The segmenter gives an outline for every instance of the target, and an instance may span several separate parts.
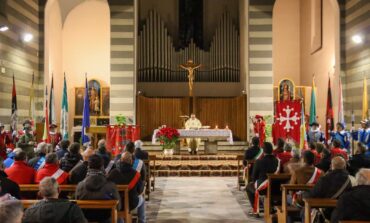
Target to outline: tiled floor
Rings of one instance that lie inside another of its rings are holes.
[[[246,195],[244,191],[238,191],[236,187],[236,177],[230,177],[158,177],[156,180],[156,187],[155,191],[151,193],[151,198],[147,205],[147,218],[148,222],[169,223],[206,223],[210,222],[215,223],[247,223],[245,222],[258,223],[264,221],[247,217],[247,213],[250,209],[249,203],[246,199]]]

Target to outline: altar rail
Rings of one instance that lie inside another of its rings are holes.
[[[246,114],[246,98],[244,94],[243,96],[233,97],[214,98],[206,97],[197,97],[195,101],[196,115],[199,118],[203,125],[208,125],[214,128],[217,124],[219,128],[225,128],[227,124],[229,128],[233,133],[234,141],[245,141],[247,137]],[[141,133],[143,140],[151,141],[153,131],[163,124],[174,128],[181,128],[183,125],[182,121],[178,116],[185,115],[189,115],[189,106],[191,102],[190,98],[151,98],[143,96],[137,96],[137,124],[142,126]]]

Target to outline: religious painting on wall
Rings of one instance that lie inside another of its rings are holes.
[[[78,116],[82,116],[83,112],[84,97],[84,93],[85,89],[84,87],[77,87],[79,88],[75,88],[75,115]]]
[[[101,107],[101,86],[99,81],[95,80],[90,80],[89,82],[88,80],[88,85],[89,103],[90,115],[100,115]]]
[[[108,87],[102,87],[102,111],[101,115],[104,116],[109,116],[110,104],[110,88]]]
[[[295,86],[293,81],[288,79],[282,79],[279,84],[278,89],[279,102],[280,101],[287,101],[294,100],[295,96]]]

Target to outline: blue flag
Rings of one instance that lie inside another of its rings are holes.
[[[87,78],[86,76],[85,85],[84,103],[83,110],[82,128],[81,137],[81,141],[83,145],[88,145],[90,141],[90,139],[86,134],[86,128],[89,127],[90,127],[90,118],[89,103],[88,86],[87,82]]]

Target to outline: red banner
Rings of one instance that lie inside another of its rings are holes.
[[[111,152],[114,156],[117,155],[123,151],[128,142],[133,142],[139,139],[140,139],[140,127],[138,126],[133,126],[131,125],[127,126],[109,125],[111,126],[107,126],[106,136],[106,140],[107,150]]]
[[[295,141],[295,143],[299,144],[300,140],[301,108],[301,104],[299,100],[293,101],[278,101],[276,104],[276,111],[275,118],[276,116],[275,122],[273,126],[273,132],[274,142],[279,138],[287,139],[291,139]]]

